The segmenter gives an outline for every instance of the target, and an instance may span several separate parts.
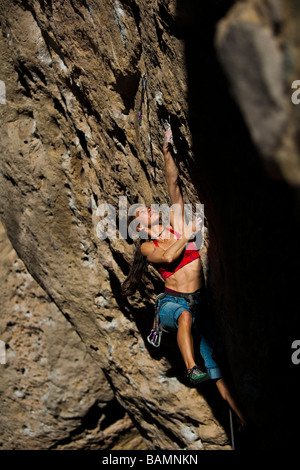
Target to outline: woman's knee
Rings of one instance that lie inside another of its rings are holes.
[[[191,327],[193,322],[193,318],[191,312],[187,310],[183,310],[178,319],[178,327]]]

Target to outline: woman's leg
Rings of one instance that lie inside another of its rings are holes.
[[[190,369],[196,365],[194,357],[194,348],[192,332],[192,328],[193,320],[191,312],[187,310],[183,310],[178,319],[177,342],[182,356],[187,369]]]
[[[233,393],[223,377],[218,365],[215,361],[213,357],[213,350],[211,344],[207,339],[210,335],[206,335],[206,337],[201,336],[200,343],[200,352],[203,358],[209,375],[211,379],[215,380],[216,385],[223,399],[228,403],[231,408],[236,414],[240,420],[243,425],[245,425],[246,421],[237,403],[237,401],[234,397]],[[206,325],[202,325],[204,326],[204,331],[207,332]]]
[[[233,395],[228,385],[225,381],[224,378],[221,378],[216,380],[216,385],[222,397],[225,401],[227,401],[231,408],[236,414],[244,426],[246,425],[246,421]]]
[[[191,385],[195,385],[200,383],[209,378],[208,375],[196,366],[194,355],[194,348],[192,332],[193,317],[191,312],[187,308],[188,302],[183,299],[176,298],[176,302],[172,299],[166,302],[166,296],[161,305],[159,313],[161,324],[163,328],[171,330],[177,330],[177,343],[187,370],[187,377]]]
[[[208,379],[208,375],[204,372],[196,365],[194,355],[194,348],[192,332],[193,318],[191,312],[185,309],[180,315],[177,321],[178,326],[177,335],[177,342],[182,356],[186,366],[186,377],[191,385],[196,385]]]

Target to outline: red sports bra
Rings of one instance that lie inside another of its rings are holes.
[[[169,271],[162,267],[159,267],[158,270],[162,277],[165,279],[173,274],[181,268],[192,261],[200,257],[197,247],[194,242],[189,242],[183,254],[179,259],[180,260],[181,260],[174,270],[173,271]],[[171,228],[166,227],[166,229],[167,229],[177,237],[177,239],[181,237],[181,235],[177,232],[176,232]],[[159,246],[158,242],[154,238],[153,243],[157,246]]]

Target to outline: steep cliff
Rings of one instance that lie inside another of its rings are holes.
[[[0,231],[1,263],[0,283],[1,309],[0,328],[2,341],[6,343],[5,365],[2,365],[0,385],[1,413],[1,449],[108,449],[145,448],[142,438],[123,408],[119,405],[109,384],[100,367],[93,361],[82,342],[74,330],[45,292],[30,275],[7,239],[2,225]]]
[[[133,253],[134,245],[121,237],[100,240],[96,229],[100,218],[97,209],[103,203],[113,204],[119,214],[119,196],[126,197],[128,203],[168,203],[161,150],[165,119],[172,124],[185,202],[203,202],[209,235],[202,253],[213,316],[217,322],[224,347],[223,365],[260,437],[260,446],[268,447],[292,441],[293,435],[289,428],[289,414],[296,404],[294,393],[298,371],[290,361],[291,344],[299,326],[297,311],[297,273],[299,266],[299,252],[296,235],[299,227],[299,115],[290,98],[291,83],[299,74],[297,22],[300,8],[291,0],[210,1],[207,6],[195,1],[73,0],[1,0],[0,77],[6,88],[6,104],[1,106],[1,217],[11,243],[33,278],[76,332],[95,364],[90,376],[93,384],[95,371],[99,366],[99,401],[104,389],[115,398],[139,431],[147,448],[229,449],[227,412],[210,383],[198,389],[188,389],[181,379],[183,364],[167,335],[159,352],[150,348],[145,339],[152,325],[153,299],[162,286],[159,276],[151,269],[139,293],[128,301],[120,295],[120,284],[125,278]]]

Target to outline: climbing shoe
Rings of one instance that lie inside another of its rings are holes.
[[[209,378],[208,374],[202,371],[199,367],[195,365],[192,369],[190,369],[186,370],[186,377],[190,385],[196,385],[205,381],[209,379]]]

